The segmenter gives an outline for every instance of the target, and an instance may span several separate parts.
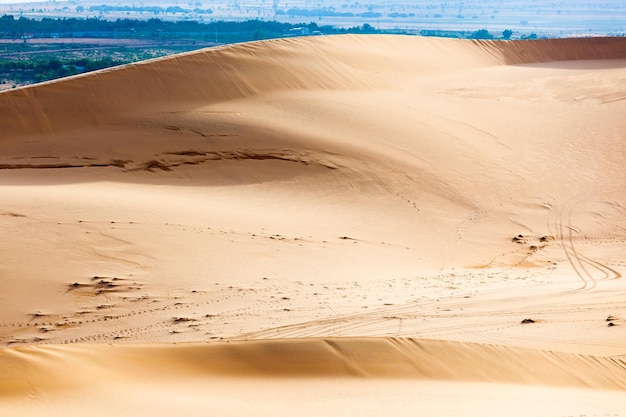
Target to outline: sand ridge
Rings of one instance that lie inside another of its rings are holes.
[[[360,36],[345,35],[336,37],[284,39],[225,46],[142,62],[61,80],[5,92],[1,103],[4,116],[0,128],[5,134],[20,135],[29,132],[63,130],[74,127],[81,120],[88,123],[111,121],[123,114],[154,106],[162,107],[165,103],[182,111],[192,103],[205,105],[278,90],[357,88],[380,87],[384,85],[372,72],[392,70],[400,65],[411,72],[447,72],[462,68],[499,64],[530,64],[562,61],[612,59],[626,59],[622,38],[594,38],[538,40],[525,42],[503,41],[464,41],[395,36],[369,36],[365,50]],[[423,53],[407,53],[400,62],[393,52],[401,48],[408,50],[421,48]],[[349,51],[348,59],[341,58],[344,51]],[[438,58],[431,61],[429,53]]]
[[[100,383],[107,383],[106,379],[125,379],[205,377],[222,378],[387,378],[443,380],[561,386],[616,390],[626,390],[626,364],[621,358],[605,358],[481,344],[437,341],[423,339],[357,338],[299,339],[284,339],[268,341],[233,342],[228,344],[134,345],[113,346],[107,345],[37,346],[3,349],[2,354],[2,366],[3,395],[24,395],[28,393],[71,389],[86,379],[100,379]],[[59,369],[77,368],[75,372],[58,375]]]
[[[385,409],[401,416],[421,411],[428,414],[453,413],[460,407],[448,407],[439,397],[462,402],[464,408],[488,415],[497,415],[504,408],[512,407],[513,415],[522,415],[530,409],[548,415],[571,412],[590,413],[600,410],[619,415],[624,409],[619,406],[626,386],[625,362],[620,358],[602,358],[489,345],[427,340],[383,338],[328,338],[241,342],[227,344],[123,345],[27,346],[0,350],[0,411],[30,415],[80,413],[89,410],[97,416],[132,411],[155,415],[184,415],[190,412],[219,412],[225,415],[238,415],[250,413],[253,408],[263,415],[285,415],[301,407],[331,415],[350,413],[358,406],[360,415],[376,415]],[[31,398],[27,409],[22,401],[25,397]],[[528,396],[534,399],[532,407],[528,406]]]

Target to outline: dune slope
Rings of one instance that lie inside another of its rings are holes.
[[[403,395],[417,396],[398,407],[399,415],[442,409],[439,401],[425,400],[424,394],[443,394],[442,381],[446,381],[445,390],[457,390],[450,399],[463,401],[478,412],[494,413],[494,400],[481,403],[469,398],[473,389],[488,389],[508,400],[507,406],[519,411],[526,395],[536,395],[532,387],[537,386],[552,397],[548,402],[542,397],[535,399],[535,411],[565,411],[574,407],[590,407],[584,402],[604,400],[604,410],[623,412],[622,398],[626,385],[626,365],[622,360],[590,357],[493,346],[410,339],[353,338],[268,341],[208,345],[194,344],[175,346],[155,345],[44,347],[27,347],[6,349],[0,353],[0,410],[21,415],[37,415],[41,412],[74,413],[89,404],[89,411],[98,415],[132,409],[137,413],[151,413],[155,415],[184,414],[190,407],[189,398],[196,398],[192,403],[194,412],[214,412],[225,408],[228,415],[237,415],[237,407],[253,407],[262,414],[295,412],[289,400],[293,387],[303,390],[297,403],[299,407],[340,415],[350,410],[350,404],[362,404],[364,415],[375,415],[375,409],[391,399],[395,389]],[[569,404],[560,404],[565,387],[581,396]],[[142,390],[147,387],[163,394],[142,403]],[[27,409],[20,405],[20,398],[34,396],[38,399]],[[222,403],[225,390],[237,398],[227,407]],[[341,402],[328,393],[329,388],[343,395]],[[324,408],[324,401],[310,400],[317,397],[330,400]],[[247,404],[261,399],[261,404]]]
[[[70,347],[48,346],[34,346],[6,349],[2,351],[3,394],[11,394],[11,388],[18,388],[12,394],[24,394],[77,388],[86,379],[126,378],[131,379],[164,376],[160,378],[212,376],[218,378],[254,377],[265,378],[347,378],[406,378],[581,387],[622,391],[626,389],[625,362],[618,358],[605,358],[478,344],[410,339],[376,338],[319,338],[240,342],[225,344],[139,345],[112,346],[108,345],[77,345]],[[83,375],[81,371],[63,374],[58,371],[73,367],[90,369],[90,375]]]

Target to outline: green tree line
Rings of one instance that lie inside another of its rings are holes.
[[[19,82],[40,82],[60,78],[85,72],[93,71],[123,64],[126,62],[117,60],[108,57],[104,57],[100,59],[79,58],[63,60],[54,58],[50,59],[10,60],[0,60],[0,78],[4,77]]]
[[[77,36],[89,36],[114,37],[106,34],[116,34],[116,36],[141,37],[169,36],[204,37],[229,34],[233,37],[238,37],[237,41],[254,39],[254,34],[264,33],[267,38],[283,36],[298,27],[306,27],[311,32],[321,32],[328,34],[355,32],[362,27],[357,27],[344,29],[331,26],[319,26],[314,22],[297,25],[272,21],[250,20],[238,22],[232,21],[217,21],[204,23],[196,21],[185,20],[177,21],[166,21],[156,18],[144,20],[128,19],[119,19],[110,21],[97,18],[62,18],[58,19],[46,18],[39,20],[22,17],[17,18],[12,15],[2,15],[0,19],[0,38],[18,39],[27,35],[35,35],[39,37],[54,36],[68,37]]]

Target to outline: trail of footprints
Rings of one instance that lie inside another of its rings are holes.
[[[152,335],[156,337],[166,334],[178,334],[188,329],[199,331],[201,326],[218,319],[223,320],[229,316],[247,314],[258,309],[258,305],[219,311],[219,313],[198,313],[202,308],[210,305],[215,307],[235,297],[246,297],[252,294],[257,295],[270,289],[266,288],[253,289],[229,286],[207,291],[188,291],[176,290],[175,294],[149,294],[138,295],[137,292],[146,289],[144,284],[128,278],[95,276],[84,282],[73,282],[66,285],[65,295],[73,297],[84,305],[72,315],[57,315],[36,311],[32,313],[22,322],[0,323],[0,328],[9,329],[9,334],[14,334],[4,339],[0,338],[0,343],[8,346],[25,344],[72,343],[104,342],[144,338]],[[94,333],[80,337],[71,337],[72,329],[80,328],[81,335],[94,325]],[[164,320],[163,313],[168,311],[189,313],[173,315]],[[129,303],[145,304],[140,308],[128,308]],[[109,328],[103,332],[103,326]],[[138,324],[134,321],[144,321]],[[89,307],[83,306],[90,303]]]
[[[275,323],[280,324],[288,312],[290,322],[306,317],[308,312],[318,310],[318,318],[329,317],[331,312],[324,310],[324,303],[319,297],[318,288],[299,282],[288,292],[278,283],[269,283],[265,277],[252,288],[216,285],[215,289],[199,291],[191,290],[156,291],[136,279],[102,276],[94,276],[88,279],[66,284],[63,290],[65,295],[73,298],[73,303],[79,306],[73,314],[53,315],[38,311],[32,313],[21,322],[0,324],[11,335],[9,339],[0,340],[0,344],[9,345],[34,344],[98,343],[122,341],[177,339],[174,335],[201,340],[206,340],[239,335],[250,322],[249,318],[268,314]],[[227,300],[237,298],[237,304],[231,305]]]
[[[157,290],[131,276],[126,278],[95,276],[81,281],[65,284],[63,292],[77,307],[73,314],[53,315],[38,311],[32,312],[20,322],[0,324],[6,337],[0,337],[0,345],[83,343],[104,343],[145,340],[197,341],[224,338],[245,338],[331,334],[348,335],[367,331],[388,330],[398,336],[426,334],[430,336],[462,331],[449,324],[423,323],[441,315],[454,317],[442,310],[436,311],[431,309],[447,298],[455,300],[471,297],[460,288],[453,297],[447,288],[444,293],[452,297],[428,300],[418,298],[420,288],[432,281],[449,288],[457,278],[464,282],[468,276],[451,274],[438,277],[435,281],[417,278],[406,278],[376,283],[374,287],[363,288],[363,283],[316,283],[290,282],[288,287],[282,279],[274,283],[265,277],[245,288],[212,283],[213,288],[200,290],[162,289]],[[405,299],[386,299],[384,295],[387,286],[396,294],[398,285],[404,288]],[[494,331],[495,323],[485,322],[465,330],[469,332]],[[272,327],[267,329],[254,328],[254,317],[264,315]],[[347,305],[337,304],[337,290],[352,296]],[[612,318],[608,323],[609,327],[620,325],[620,319]],[[519,320],[513,320],[504,325],[510,327],[518,325]],[[398,320],[397,327],[389,326],[389,321]],[[233,298],[237,303],[228,303]],[[505,309],[498,314],[507,314]]]

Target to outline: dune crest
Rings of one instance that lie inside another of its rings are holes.
[[[93,123],[111,123],[124,116],[174,108],[181,112],[200,105],[208,105],[276,91],[385,88],[385,72],[397,72],[398,67],[414,75],[501,64],[528,64],[575,60],[626,59],[623,38],[591,38],[526,41],[471,41],[393,36],[368,36],[366,42],[354,34],[336,37],[284,39],[232,45],[124,66],[1,93],[0,110],[4,116],[0,122],[0,132],[13,136],[69,130]],[[406,53],[399,62],[395,51],[426,50],[428,54]],[[349,51],[349,59],[341,59],[343,51]]]
[[[235,342],[226,344],[141,345],[108,346],[104,345],[48,346],[3,349],[0,371],[3,395],[28,395],[34,392],[72,389],[87,378],[98,379],[100,384],[118,380],[203,377],[224,378],[346,378],[409,378],[435,380],[562,386],[616,390],[626,390],[626,364],[622,359],[605,358],[478,344],[412,339],[377,338],[337,338],[333,339],[302,339],[266,341]]]

